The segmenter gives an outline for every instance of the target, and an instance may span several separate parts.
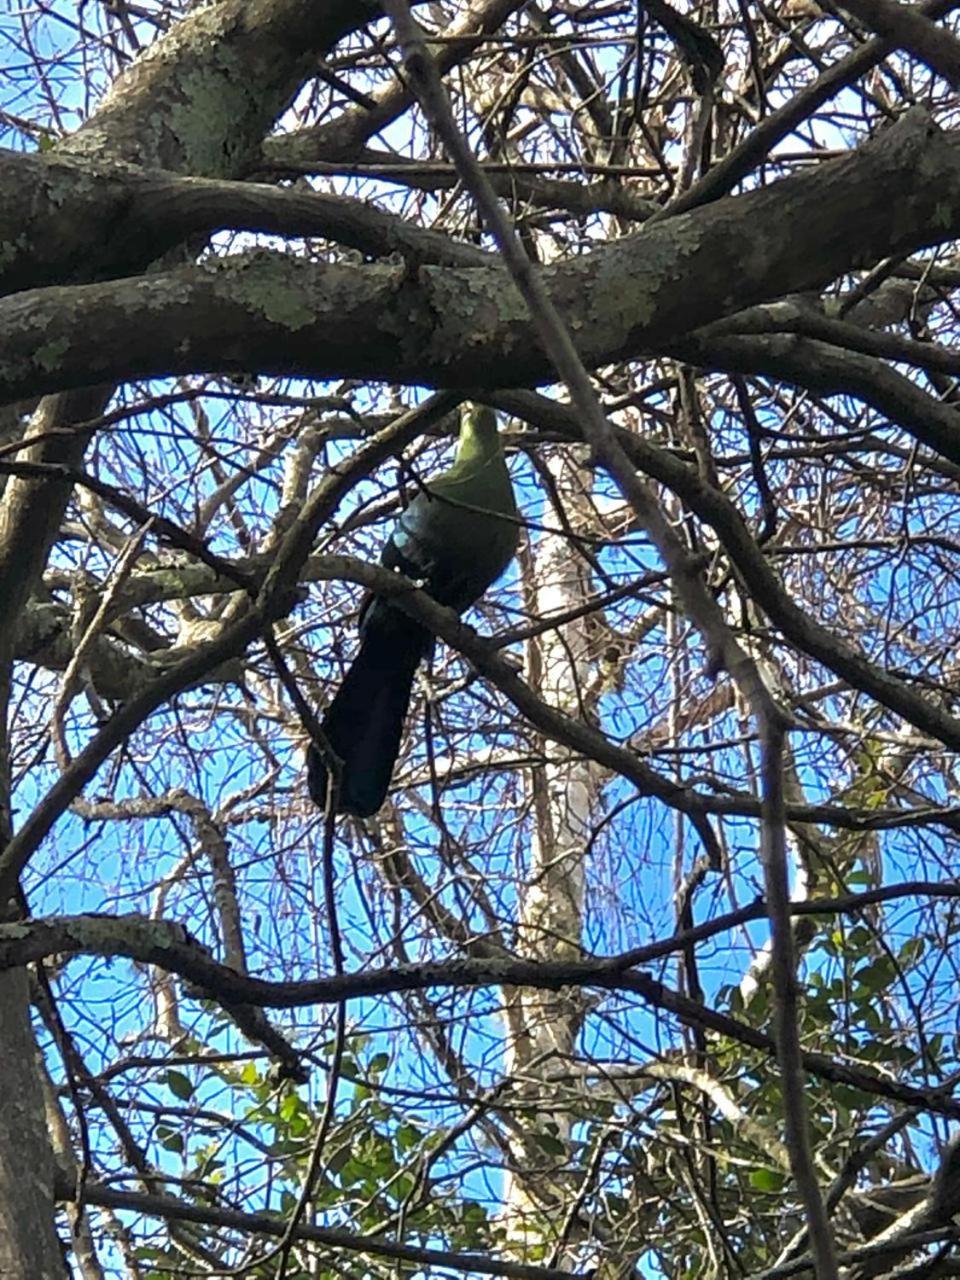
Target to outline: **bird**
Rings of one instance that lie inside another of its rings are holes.
[[[487,406],[462,405],[456,455],[451,467],[424,482],[420,491],[401,514],[381,552],[380,563],[413,579],[438,603],[463,614],[502,575],[515,555],[519,536],[519,522],[513,487],[504,455],[495,412]],[[383,804],[391,780],[418,666],[433,650],[434,634],[390,601],[371,592],[360,609],[360,648],[320,723],[327,746],[341,760],[335,810],[364,818],[374,815]],[[329,772],[323,751],[312,741],[307,752],[307,787],[312,800],[325,811],[328,797]]]

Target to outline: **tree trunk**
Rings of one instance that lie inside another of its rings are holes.
[[[524,1119],[505,1187],[505,1217],[514,1243],[543,1241],[547,1220],[560,1226],[572,1188],[564,1188],[563,1168],[580,1087],[568,1074],[583,1013],[582,993],[572,991],[549,992],[530,989],[518,992],[508,1003],[507,1072],[523,1081],[519,1091],[530,1098],[531,1110]],[[532,830],[517,930],[517,951],[541,962],[579,957],[584,907],[584,860],[601,779],[597,765],[587,760],[572,759],[543,742],[548,759],[531,771]],[[594,666],[590,631],[597,621],[588,615],[541,633],[528,647],[528,677],[541,697],[570,715],[584,715]],[[583,606],[590,593],[590,569],[565,531],[543,533],[532,554],[527,593],[531,616],[540,619]],[[595,525],[596,514],[589,496],[591,473],[577,465],[570,452],[553,456],[545,465],[568,515],[578,530]],[[545,523],[556,524],[555,513]]]
[[[0,1108],[0,1275],[6,1280],[61,1280],[68,1274],[52,1215],[54,1161],[46,1129],[42,1091],[34,1066],[35,1047],[29,1020],[28,980],[25,970],[13,970],[0,973],[0,1045],[2,1049],[4,1103]]]

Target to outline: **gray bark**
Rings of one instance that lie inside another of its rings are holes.
[[[41,1085],[34,1066],[34,1044],[28,1016],[29,992],[26,971],[19,969],[0,973],[0,1045],[2,1049],[4,1102],[0,1110],[0,1275],[6,1280],[62,1280],[67,1275],[63,1255],[52,1221],[54,1161],[45,1126],[45,1112]]]
[[[361,377],[465,387],[527,385],[556,377],[523,301],[502,267],[423,266],[415,258],[395,265],[318,264],[262,251],[133,279],[22,292],[0,303],[0,394],[10,399],[100,381],[225,369],[318,377]],[[943,133],[919,110],[850,155],[763,188],[658,222],[636,234],[541,272],[586,365],[592,367],[665,349],[710,323],[760,302],[822,287],[844,273],[960,234],[960,135]]]

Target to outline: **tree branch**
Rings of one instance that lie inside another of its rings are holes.
[[[510,279],[499,268],[319,264],[259,252],[150,275],[149,289],[136,279],[26,291],[0,302],[0,395],[10,399],[81,384],[216,369],[326,376],[364,376],[472,388],[483,384],[505,386],[549,380],[553,375],[535,327]],[[590,367],[667,346],[678,337],[744,307],[791,292],[819,288],[846,271],[947,239],[960,233],[960,135],[943,134],[917,109],[895,126],[854,152],[763,188],[677,217],[541,273],[551,299],[570,329],[582,360]]]
[[[458,990],[511,986],[554,991],[567,987],[591,987],[600,990],[633,992],[653,1007],[676,1016],[683,1024],[714,1032],[769,1055],[776,1053],[772,1036],[676,992],[645,973],[623,966],[619,957],[547,962],[520,959],[466,958],[402,965],[305,981],[275,982],[242,974],[219,963],[179,925],[138,916],[113,917],[89,915],[57,917],[0,925],[0,971],[15,968],[55,955],[95,955],[111,958],[122,956],[175,973],[192,984],[198,997],[215,999],[228,1010],[236,1006],[298,1008],[316,1004],[329,1005],[386,994],[434,989]],[[953,1082],[934,1089],[916,1087],[817,1053],[803,1052],[802,1068],[822,1079],[847,1084],[862,1091],[941,1115],[960,1118],[960,1102],[952,1096]]]
[[[407,1245],[379,1236],[366,1236],[336,1228],[299,1224],[294,1233],[294,1239],[314,1242],[333,1249],[408,1262],[424,1267],[449,1268],[460,1274],[480,1274],[516,1280],[578,1280],[574,1274],[566,1270],[518,1263],[483,1255]],[[85,1203],[157,1216],[173,1221],[189,1222],[282,1239],[287,1231],[287,1222],[276,1214],[248,1213],[178,1200],[173,1197],[115,1190],[88,1184],[85,1189]],[[74,1199],[75,1189],[66,1178],[59,1178],[56,1187],[57,1199],[69,1203]]]

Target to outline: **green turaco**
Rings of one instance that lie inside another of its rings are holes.
[[[462,613],[503,573],[515,553],[518,539],[517,509],[493,410],[482,406],[464,406],[455,461],[449,469],[430,479],[401,515],[381,553],[381,563],[414,579],[439,603]],[[321,721],[327,742],[342,762],[337,810],[364,817],[374,814],[384,801],[397,756],[416,670],[433,646],[433,634],[388,601],[371,594],[361,607],[359,652]],[[329,774],[320,751],[312,744],[308,753],[308,788],[315,803],[325,808]]]

